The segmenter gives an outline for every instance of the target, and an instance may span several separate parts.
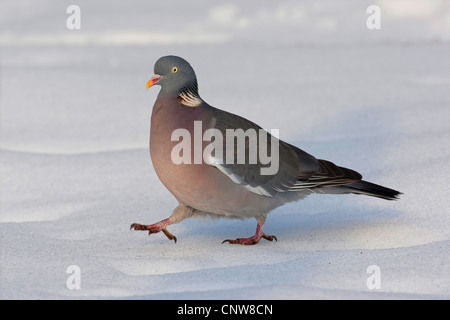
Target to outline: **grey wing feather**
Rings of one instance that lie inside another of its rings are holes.
[[[348,168],[340,167],[331,162],[324,160],[318,159],[319,169],[306,181],[299,180],[290,190],[295,191],[305,189],[312,189],[335,186],[339,186],[353,183],[361,180],[362,176],[357,172]]]
[[[217,168],[234,182],[242,185],[251,191],[257,194],[267,196],[273,196],[280,192],[285,192],[295,187],[300,178],[303,182],[309,179],[320,167],[316,158],[297,148],[274,137],[269,133],[267,133],[267,147],[266,149],[259,145],[259,138],[261,127],[250,121],[234,114],[210,107],[212,108],[212,123],[214,123],[214,128],[221,131],[224,139],[223,143],[224,149],[226,146],[226,129],[241,129],[245,131],[252,128],[258,136],[258,157],[256,163],[249,163],[250,138],[245,140],[245,163],[238,163],[238,152],[236,143],[233,152],[234,163],[227,163],[225,158],[226,151],[224,152],[222,161],[212,164]],[[261,169],[269,167],[273,164],[264,164],[260,162],[259,152],[267,152],[275,141],[278,141],[279,151],[279,158],[278,169],[275,174],[265,175],[261,173]]]
[[[324,160],[320,160],[298,148],[274,137],[269,133],[267,133],[267,151],[263,148],[257,151],[266,152],[271,149],[271,145],[275,138],[279,145],[279,167],[275,174],[267,175],[261,174],[261,169],[270,166],[270,164],[262,164],[259,155],[256,163],[251,164],[249,160],[250,139],[245,139],[245,162],[241,164],[237,162],[238,152],[236,143],[233,152],[233,163],[227,163],[224,152],[222,161],[214,162],[214,166],[236,183],[242,185],[250,191],[260,195],[269,196],[275,196],[277,193],[289,191],[298,191],[307,189],[311,190],[325,187],[338,186],[354,183],[362,179],[362,176],[356,171],[338,166],[331,162]],[[211,108],[211,120],[214,128],[222,132],[224,149],[226,145],[226,130],[230,129],[234,130],[239,129],[246,131],[253,128],[259,136],[261,127],[254,123],[237,115],[208,106]]]

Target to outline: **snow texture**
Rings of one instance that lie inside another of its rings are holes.
[[[66,29],[68,1],[1,1],[0,5],[1,179],[0,246],[0,299],[305,299],[450,299],[450,93],[450,2],[433,0],[276,1],[110,1],[106,2],[76,1],[81,9],[81,30]],[[257,246],[236,246],[220,243],[226,239],[253,235],[256,225],[255,220],[191,219],[168,228],[179,239],[176,244],[159,234],[129,231],[130,223],[154,223],[169,216],[177,202],[156,177],[148,152],[150,113],[159,88],[144,89],[158,58],[171,53],[186,58],[196,70],[201,96],[210,104],[253,120],[265,128],[280,129],[280,137],[317,157],[361,172],[366,180],[404,192],[398,202],[354,195],[313,195],[304,200],[278,208],[268,217],[264,232],[278,236],[278,242],[261,241]],[[373,3],[381,7],[381,30],[370,30],[366,28],[367,7]],[[80,289],[68,289],[68,266],[80,266]],[[372,289],[366,283],[374,274],[366,272],[372,264],[380,268],[380,287]]]

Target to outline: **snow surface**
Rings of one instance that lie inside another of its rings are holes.
[[[98,299],[102,298],[188,299],[450,299],[450,205],[449,196],[450,166],[450,2],[433,0],[333,1],[182,1],[76,1],[81,9],[81,30],[66,29],[68,1],[11,1],[0,2],[1,211],[0,216],[0,298],[5,299]],[[168,228],[179,239],[176,244],[159,234],[128,231],[131,223],[153,223],[169,216],[177,202],[163,186],[153,170],[148,151],[149,118],[158,89],[144,90],[157,58],[168,53],[185,57],[196,70],[202,97],[212,105],[244,116],[267,128],[279,128],[281,138],[322,159],[360,171],[366,179],[404,192],[397,202],[353,195],[312,195],[305,200],[280,207],[269,216],[264,231],[278,236],[278,242],[264,241],[250,247],[221,244],[224,239],[253,235],[255,220],[191,219]],[[381,30],[366,29],[367,7],[375,3],[382,8]],[[69,290],[66,285],[69,265],[78,265],[81,271],[81,289]],[[380,268],[381,288],[369,289],[367,268],[373,264]]]

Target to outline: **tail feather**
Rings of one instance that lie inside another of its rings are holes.
[[[348,189],[348,191],[357,194],[362,194],[376,197],[388,200],[397,200],[402,193],[398,191],[388,188],[372,183],[362,180],[346,185],[340,187],[343,188]]]

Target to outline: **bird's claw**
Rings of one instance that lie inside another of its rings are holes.
[[[177,238],[173,235],[165,228],[161,228],[158,224],[150,225],[145,225],[134,223],[130,225],[130,230],[135,229],[133,230],[143,231],[147,231],[148,229],[149,235],[162,231],[169,240],[174,240],[175,244],[177,242]]]
[[[147,226],[135,223],[133,223],[132,225],[131,223],[130,230],[134,229],[135,230],[148,230]]]
[[[177,238],[168,231],[168,230],[164,228],[160,230],[166,235],[166,237],[170,240],[174,240],[175,244],[177,242]],[[149,231],[149,234],[151,234],[151,231]]]
[[[273,241],[273,240],[277,241],[277,237],[273,235],[269,235],[263,234],[261,237],[253,236],[249,238],[238,238],[234,240],[228,239],[224,240],[222,243],[222,244],[226,242],[230,243],[231,244],[252,245],[258,244],[257,243],[261,240],[259,239],[263,238],[269,241]]]

